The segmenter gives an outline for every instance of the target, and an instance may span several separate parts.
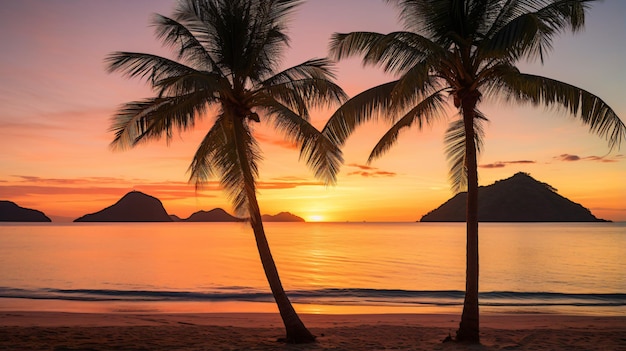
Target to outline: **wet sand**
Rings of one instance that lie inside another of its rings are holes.
[[[306,345],[287,345],[276,340],[284,336],[282,324],[278,315],[273,313],[77,313],[51,312],[6,312],[0,312],[0,350],[203,350],[485,350],[626,350],[626,316],[616,317],[576,316],[553,314],[494,314],[481,316],[481,345],[466,345],[441,342],[446,336],[455,332],[459,321],[459,315],[435,314],[364,314],[341,315],[302,314],[302,319],[311,331],[318,336],[318,342]]]

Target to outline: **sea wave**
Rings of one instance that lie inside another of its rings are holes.
[[[0,287],[0,298],[45,299],[75,301],[162,301],[177,302],[192,301],[223,302],[228,301],[269,302],[273,301],[271,292],[242,287],[228,287],[206,291],[125,290],[107,289],[59,289],[51,288],[29,289]],[[351,305],[455,306],[463,304],[464,292],[455,290],[429,291],[383,289],[369,289],[353,288],[349,289],[327,288],[311,290],[293,290],[287,292],[293,302],[304,304]],[[491,291],[479,293],[480,305],[487,306],[581,306],[599,307],[626,306],[626,294],[616,293],[583,293]]]

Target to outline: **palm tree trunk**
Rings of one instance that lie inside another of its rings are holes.
[[[457,341],[473,343],[479,343],[479,308],[478,295],[479,273],[478,236],[478,185],[477,162],[477,152],[475,140],[474,121],[475,115],[474,111],[479,97],[469,96],[462,100],[462,104],[465,132],[465,144],[467,177],[468,185],[467,193],[466,216],[466,287],[463,310],[460,324],[456,337]]]
[[[284,290],[265,234],[255,190],[254,178],[251,170],[248,158],[248,151],[241,141],[242,136],[245,132],[242,119],[235,118],[235,137],[239,142],[236,143],[238,148],[238,154],[245,181],[245,190],[247,198],[251,226],[253,230],[259,254],[264,271],[274,298],[278,307],[280,314],[286,329],[286,338],[283,340],[289,343],[309,343],[314,342],[316,338],[305,326],[297,314]]]
[[[286,337],[285,341],[289,343],[311,343],[316,339],[305,326],[297,314],[284,290],[266,238],[258,204],[256,198],[256,194],[253,193],[248,196],[250,211],[250,221],[255,237],[258,250],[264,271],[268,281],[274,298],[277,304],[282,319],[286,329]]]

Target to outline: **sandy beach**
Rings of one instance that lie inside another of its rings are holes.
[[[482,345],[471,346],[440,342],[450,333],[454,334],[458,324],[458,315],[434,314],[302,315],[303,320],[318,338],[318,343],[306,345],[288,345],[275,341],[284,335],[279,315],[271,313],[212,313],[190,314],[127,313],[0,312],[0,350],[261,350],[490,350],[626,350],[626,317],[573,316],[549,314],[495,314],[482,316]]]

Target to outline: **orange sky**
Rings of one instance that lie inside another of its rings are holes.
[[[71,220],[111,205],[132,188],[160,198],[168,212],[184,218],[196,211],[222,207],[231,212],[231,206],[215,183],[198,192],[188,182],[187,168],[205,126],[176,138],[169,147],[162,143],[147,144],[130,151],[112,153],[107,147],[113,135],[107,132],[109,119],[121,103],[150,96],[145,84],[105,73],[103,59],[111,51],[140,51],[168,55],[155,39],[149,23],[152,12],[170,16],[174,1],[123,0],[43,1],[0,1],[0,170],[0,200],[11,200],[22,206],[39,209],[55,219]],[[326,187],[315,180],[303,164],[298,163],[298,152],[263,125],[256,130],[264,153],[259,189],[262,213],[289,211],[311,220],[342,221],[414,221],[451,197],[443,146],[443,134],[447,124],[443,121],[429,128],[407,131],[388,155],[366,167],[367,156],[387,125],[371,124],[357,130],[346,145],[342,170],[336,187]],[[481,107],[491,121],[487,126],[485,149],[479,160],[480,185],[487,185],[522,171],[557,188],[560,194],[590,209],[598,217],[619,221],[626,221],[626,145],[609,153],[606,141],[592,134],[570,117],[536,108],[504,105],[486,100]],[[584,33],[562,36],[543,66],[538,63],[520,65],[522,71],[537,73],[582,87],[602,97],[624,120],[626,115],[624,95],[626,51],[626,1],[604,1],[592,7]],[[377,0],[311,0],[302,5],[290,25],[292,45],[284,58],[285,67],[325,54],[331,33],[361,30],[388,32],[399,29],[395,8]],[[339,82],[350,95],[391,79],[376,69],[362,69],[358,60],[346,60],[337,66]],[[321,129],[331,111],[317,111],[312,122]]]

